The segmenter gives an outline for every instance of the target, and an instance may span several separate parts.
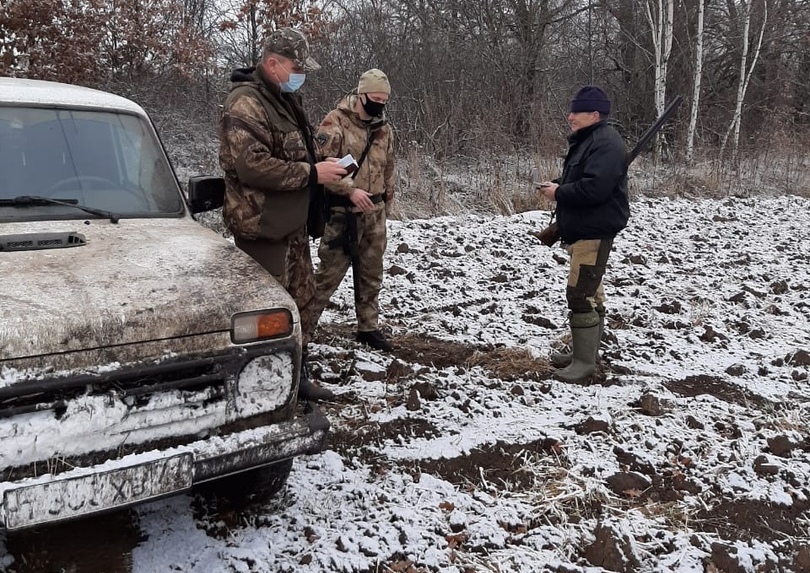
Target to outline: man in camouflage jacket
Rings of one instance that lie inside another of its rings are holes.
[[[350,153],[360,166],[356,172],[336,183],[327,184],[331,213],[318,250],[320,262],[315,274],[316,290],[311,317],[315,323],[351,265],[353,269],[355,304],[357,323],[357,340],[379,350],[392,351],[392,346],[378,328],[378,301],[383,275],[383,256],[386,246],[386,214],[394,195],[395,167],[392,132],[383,114],[391,92],[388,77],[379,69],[370,69],[360,76],[357,89],[342,99],[321,123],[317,138],[325,154],[342,157]]]
[[[226,188],[223,217],[238,246],[274,275],[295,300],[301,316],[303,353],[298,397],[315,400],[332,398],[332,392],[310,384],[306,362],[306,349],[311,335],[309,315],[314,294],[314,279],[306,226],[307,214],[311,190],[317,185],[336,182],[347,172],[333,160],[323,160],[315,146],[314,139],[297,91],[303,82],[306,72],[321,68],[310,55],[306,38],[296,30],[284,28],[271,33],[266,41],[261,61],[257,67],[235,70],[231,76],[232,88],[224,103],[219,129],[220,145],[219,161],[225,176]]]

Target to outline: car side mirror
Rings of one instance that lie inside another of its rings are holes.
[[[194,176],[189,178],[188,187],[188,198],[191,211],[194,214],[209,211],[223,206],[225,191],[225,183],[224,178],[212,176]]]

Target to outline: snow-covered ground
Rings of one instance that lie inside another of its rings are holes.
[[[314,372],[339,398],[322,406],[334,426],[329,446],[322,454],[296,460],[285,491],[271,502],[232,506],[200,495],[178,496],[132,510],[136,535],[124,569],[136,572],[527,572],[709,572],[810,571],[810,263],[810,199],[787,197],[712,201],[645,199],[634,201],[630,226],[618,236],[606,278],[608,323],[601,370],[590,385],[570,385],[552,380],[547,354],[566,340],[565,252],[543,246],[535,236],[548,220],[545,211],[502,217],[464,216],[391,223],[381,304],[383,325],[398,347],[392,356],[362,348],[354,342],[351,278],[346,279],[324,315],[313,349]],[[0,547],[0,571],[24,570],[22,556]]]

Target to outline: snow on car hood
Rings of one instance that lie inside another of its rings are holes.
[[[122,219],[117,225],[104,220],[14,223],[0,225],[0,235],[53,232],[76,232],[85,235],[87,244],[79,247],[0,253],[0,361],[210,333],[228,331],[233,313],[282,306],[295,309],[293,301],[276,281],[250,258],[231,244],[191,219]]]

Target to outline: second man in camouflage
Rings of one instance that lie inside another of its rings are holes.
[[[379,329],[379,297],[383,276],[383,256],[387,245],[386,215],[394,195],[395,169],[392,132],[385,117],[385,107],[392,91],[386,74],[377,69],[370,69],[360,76],[357,89],[342,99],[323,121],[317,135],[323,154],[341,158],[351,153],[360,169],[338,182],[325,185],[330,196],[331,215],[318,249],[320,262],[315,274],[316,289],[311,315],[316,324],[328,301],[343,279],[349,267],[353,269],[355,307],[357,322],[357,340],[379,350],[392,351],[392,346]]]

